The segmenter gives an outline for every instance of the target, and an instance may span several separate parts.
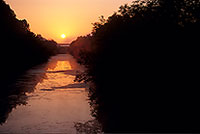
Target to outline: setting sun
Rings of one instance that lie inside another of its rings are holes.
[[[106,18],[116,11],[120,5],[127,3],[131,3],[131,0],[74,0],[4,0],[9,4],[16,13],[19,19],[25,19],[29,22],[31,31],[35,33],[40,34],[44,37],[48,39],[52,39],[59,43],[69,43],[76,39],[76,38],[80,36],[89,34],[92,29],[91,23],[98,21],[98,17],[103,14]],[[61,34],[66,34],[65,38],[61,37]],[[64,33],[67,29],[67,34]]]
[[[62,38],[64,39],[66,36],[65,34],[62,34],[61,37]]]

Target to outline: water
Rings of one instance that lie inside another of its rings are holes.
[[[88,99],[87,85],[81,83],[73,82],[77,71],[83,71],[83,68],[78,64],[76,62],[71,55],[64,54],[60,54],[51,58],[48,63],[40,65],[29,70],[23,77],[19,78],[17,83],[14,86],[22,91],[18,95],[13,94],[9,96],[5,107],[10,107],[5,110],[5,121],[0,127],[0,133],[40,133],[68,133],[70,134],[77,133],[76,123],[80,124],[89,121],[93,120],[93,118],[90,114],[90,108],[89,104]]]

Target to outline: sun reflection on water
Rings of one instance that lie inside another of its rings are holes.
[[[74,64],[74,62],[72,62],[68,59],[55,59],[53,60],[47,64],[46,69],[46,74],[45,72],[46,77],[43,81],[38,83],[35,88],[37,89],[35,90],[41,92],[41,90],[44,91],[53,91],[54,89],[54,87],[58,87],[59,89],[66,89],[64,88],[59,88],[59,87],[63,87],[67,85],[72,84],[74,83],[75,75],[70,75],[73,73],[75,74],[76,72],[76,71],[72,66],[71,64]],[[71,74],[67,73],[70,71]]]
[[[56,71],[60,70],[58,71],[63,70],[71,70],[72,69],[71,65],[69,61],[58,61],[57,60],[56,65],[55,67],[52,67],[50,63],[47,67],[47,71]]]

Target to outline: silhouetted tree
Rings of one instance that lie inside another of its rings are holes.
[[[85,36],[81,36],[79,37],[74,41],[70,44],[70,52],[75,58],[79,59],[80,57],[80,53],[83,51],[91,51],[92,47],[91,49],[91,36],[89,35]]]
[[[197,89],[198,83],[195,75],[197,72],[198,50],[196,46],[199,44],[198,37],[198,33],[200,30],[200,18],[199,11],[200,2],[195,0],[135,0],[130,5],[126,4],[120,7],[118,12],[109,17],[105,21],[102,17],[99,23],[95,21],[91,39],[92,50],[81,52],[79,60],[88,69],[82,74],[76,77],[78,81],[84,80],[93,84],[90,88],[90,97],[93,108],[93,113],[102,124],[105,132],[200,132],[199,122],[198,124],[199,117]]]
[[[17,19],[15,14],[8,4],[7,4],[2,0],[0,0],[0,49],[1,47],[0,55],[1,65],[0,70],[2,71],[1,74],[0,80],[2,84],[2,86],[8,86],[10,82],[11,83],[22,73],[26,70],[35,65],[41,63],[45,61],[49,58],[49,56],[56,54],[57,44],[55,41],[51,41],[47,40],[40,36],[38,36],[34,33],[30,31],[29,25],[26,19],[21,20]],[[1,88],[1,93],[6,92],[6,93],[11,91],[4,91],[4,89],[6,88]]]

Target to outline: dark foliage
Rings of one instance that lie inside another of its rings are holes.
[[[91,40],[92,50],[79,53],[79,60],[87,69],[84,74],[77,76],[78,81],[84,80],[91,83],[90,94],[91,104],[93,108],[93,113],[102,124],[105,132],[200,132],[198,102],[199,102],[197,89],[199,88],[197,80],[198,49],[199,42],[198,38],[200,29],[200,2],[196,0],[146,0],[144,1],[138,0],[129,5],[124,5],[120,7],[118,12],[115,13],[107,19],[101,17],[99,22],[94,23]]]
[[[91,51],[91,43],[92,37],[89,35],[85,36],[81,36],[79,37],[74,41],[70,44],[70,49],[69,49],[71,54],[75,57],[75,58],[80,59],[80,53],[84,52],[82,51],[87,51],[87,52]]]
[[[11,8],[2,0],[0,0],[0,46],[1,50],[0,53],[1,61],[1,65],[0,69],[1,71],[1,75],[0,80],[2,84],[1,88],[2,92],[8,92],[4,90],[4,86],[7,86],[14,81],[16,77],[17,77],[26,70],[31,67],[37,64],[41,63],[45,61],[49,58],[49,56],[56,54],[57,44],[56,42],[52,40],[48,40],[44,39],[41,35],[37,35],[30,31],[28,22],[25,19],[21,20],[17,19],[15,14]]]

